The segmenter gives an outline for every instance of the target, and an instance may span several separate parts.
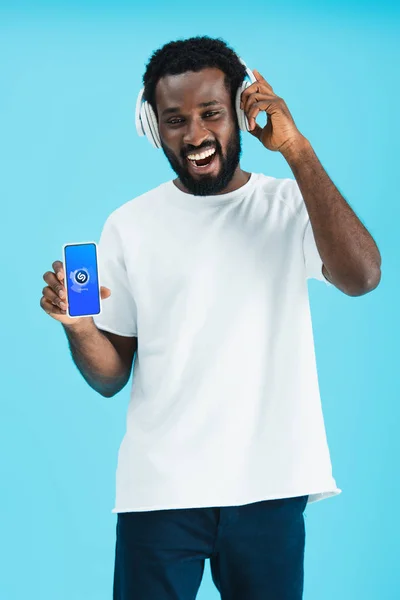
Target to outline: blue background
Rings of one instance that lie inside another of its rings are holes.
[[[96,246],[92,243],[84,244],[70,245],[65,247],[65,284],[68,290],[69,312],[70,316],[97,315],[100,311],[100,303],[98,281],[96,251]],[[75,282],[70,280],[70,275],[82,268],[89,272],[89,279],[84,286],[78,286]],[[75,287],[81,288],[81,292],[73,289]]]
[[[342,495],[310,506],[306,511],[307,535],[305,600],[394,600],[399,588],[399,414],[399,197],[399,10],[390,2],[258,3],[236,4],[224,1],[208,4],[151,2],[136,10],[130,2],[81,2],[58,3],[2,3],[0,18],[1,91],[0,96],[1,295],[2,329],[0,444],[0,597],[5,600],[36,598],[43,600],[105,600],[111,598],[116,516],[112,514],[117,453],[124,431],[129,389],[108,400],[90,390],[71,361],[63,329],[38,307],[44,282],[42,276],[61,255],[62,243],[98,238],[106,217],[118,206],[173,176],[164,155],[134,133],[134,107],[145,63],[156,48],[173,39],[198,34],[221,36],[254,68],[258,69],[287,103],[301,132],[310,140],[325,168],[379,245],[384,262],[380,288],[365,297],[351,298],[317,281],[309,282],[322,401],[335,475]],[[267,151],[252,135],[245,135],[242,168],[279,177],[293,176],[282,156]],[[204,600],[218,599],[207,568],[198,598]]]

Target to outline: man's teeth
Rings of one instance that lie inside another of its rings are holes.
[[[188,158],[191,160],[201,160],[206,158],[214,154],[215,152],[215,148],[208,150],[203,152],[199,154],[194,154],[188,155]]]

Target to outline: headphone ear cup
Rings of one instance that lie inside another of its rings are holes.
[[[161,148],[161,141],[159,135],[157,119],[155,114],[151,106],[147,101],[143,101],[144,88],[138,93],[137,103],[136,101],[135,119],[136,129],[139,136],[145,136],[155,148]]]
[[[239,127],[241,131],[249,131],[249,123],[244,111],[240,107],[241,100],[241,96],[244,90],[248,88],[252,84],[245,80],[239,87],[236,96],[236,112],[238,120]]]
[[[142,116],[142,99],[144,91],[143,87],[139,92],[136,103],[135,116],[135,123],[137,132],[140,137],[144,136],[146,135],[143,127]]]
[[[148,118],[146,108],[146,102],[145,102],[141,104],[140,114],[141,122],[145,137],[147,138],[150,143],[154,146],[154,142],[151,130],[148,122]]]
[[[158,123],[156,115],[151,105],[147,102],[146,101],[146,106],[148,117],[149,124],[151,129],[155,147],[157,148],[161,148],[161,142],[160,138],[159,133]]]
[[[154,134],[154,124],[152,121],[152,116],[150,112],[151,107],[147,102],[143,102],[141,108],[141,120],[145,135],[153,147],[157,148],[157,139]]]

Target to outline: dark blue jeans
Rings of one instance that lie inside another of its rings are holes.
[[[113,600],[194,600],[200,587],[206,559],[210,559],[212,578],[223,600],[301,600],[303,593],[305,530],[303,513],[309,496],[257,502],[245,505],[216,508],[191,508],[122,513],[118,513]]]

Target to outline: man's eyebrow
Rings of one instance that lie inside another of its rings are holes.
[[[197,108],[205,108],[211,106],[220,105],[221,103],[217,100],[212,100],[212,101],[200,103]],[[165,109],[161,114],[161,116],[165,116],[169,114],[176,113],[180,111],[180,107],[172,107]]]

